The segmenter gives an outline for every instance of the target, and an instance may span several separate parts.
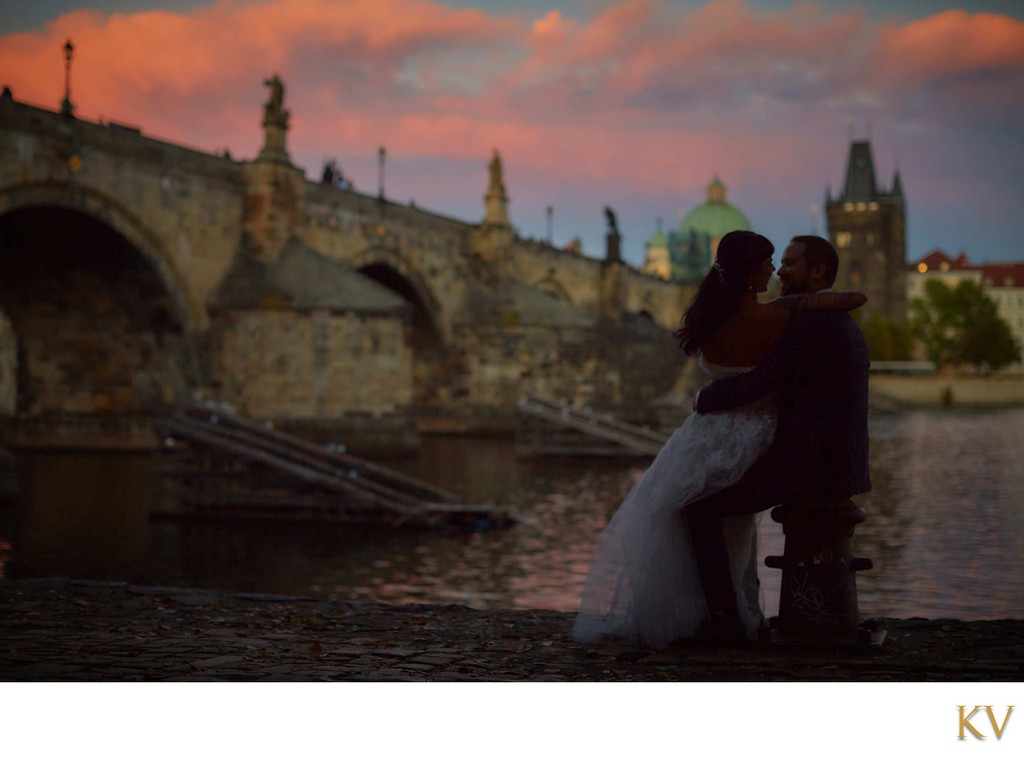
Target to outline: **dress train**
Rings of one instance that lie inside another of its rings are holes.
[[[677,429],[633,488],[601,535],[585,585],[578,616],[574,622],[573,639],[579,642],[610,640],[661,648],[694,635],[709,616],[699,579],[688,526],[681,512],[686,505],[735,483],[770,445],[776,426],[776,406],[769,398],[732,411],[709,415],[693,414]],[[757,571],[756,515],[743,515],[723,520],[740,615],[749,639],[754,637],[762,618]],[[715,379],[743,372],[750,369],[715,366],[701,359],[701,366]]]

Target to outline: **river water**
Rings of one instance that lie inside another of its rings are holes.
[[[644,461],[574,460],[516,460],[512,441],[469,437],[427,437],[418,457],[387,464],[460,493],[467,501],[506,504],[527,521],[511,529],[479,532],[371,531],[324,524],[175,522],[149,519],[156,457],[138,454],[25,451],[17,454],[20,497],[0,507],[0,578],[60,576],[236,591],[253,591],[343,598],[368,598],[397,603],[458,603],[480,608],[541,608],[574,611],[597,536],[646,465]],[[920,411],[871,417],[873,492],[858,501],[870,514],[853,539],[856,554],[873,559],[874,569],[857,575],[861,616],[985,619],[1024,617],[1024,408],[993,411]],[[780,526],[762,514],[760,557],[783,552]],[[766,613],[777,612],[779,572],[761,567]]]

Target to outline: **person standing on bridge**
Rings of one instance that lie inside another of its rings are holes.
[[[637,481],[599,539],[572,632],[578,642],[613,640],[658,648],[696,636],[712,619],[693,544],[704,540],[693,537],[686,514],[688,506],[737,483],[773,442],[777,417],[776,397],[770,396],[714,416],[692,415],[674,432],[641,478]],[[749,371],[779,344],[794,314],[808,310],[848,311],[864,304],[867,297],[854,291],[790,295],[762,304],[756,295],[765,292],[774,269],[771,258],[775,248],[764,236],[748,231],[732,231],[720,241],[715,262],[707,273],[676,334],[685,353],[698,356],[700,365],[713,381]],[[727,549],[728,571],[743,636],[753,639],[762,620],[756,558],[756,525],[753,514],[721,519],[721,530]]]

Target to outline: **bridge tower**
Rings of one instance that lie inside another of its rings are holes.
[[[905,201],[899,171],[895,171],[890,189],[884,190],[878,187],[869,139],[851,141],[844,188],[840,196],[833,198],[830,190],[826,190],[825,208],[829,235],[839,254],[839,270],[835,284],[836,288],[862,291],[868,295],[868,302],[864,309],[865,314],[880,313],[897,322],[906,321],[906,301],[905,292],[906,262]]]

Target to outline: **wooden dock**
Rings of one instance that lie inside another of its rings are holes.
[[[536,396],[527,396],[520,400],[518,407],[520,414],[520,428],[517,444],[517,454],[525,458],[557,455],[593,457],[639,457],[656,455],[667,439],[667,435],[656,430],[627,423],[609,414],[599,413],[588,407],[574,406],[565,401],[556,401]]]
[[[162,508],[153,513],[163,518],[263,518],[325,521],[392,526],[497,528],[510,526],[516,521],[506,508],[488,504],[466,504],[456,494],[371,462],[261,425],[216,407],[198,406],[176,409],[158,422],[157,428],[163,440]]]

